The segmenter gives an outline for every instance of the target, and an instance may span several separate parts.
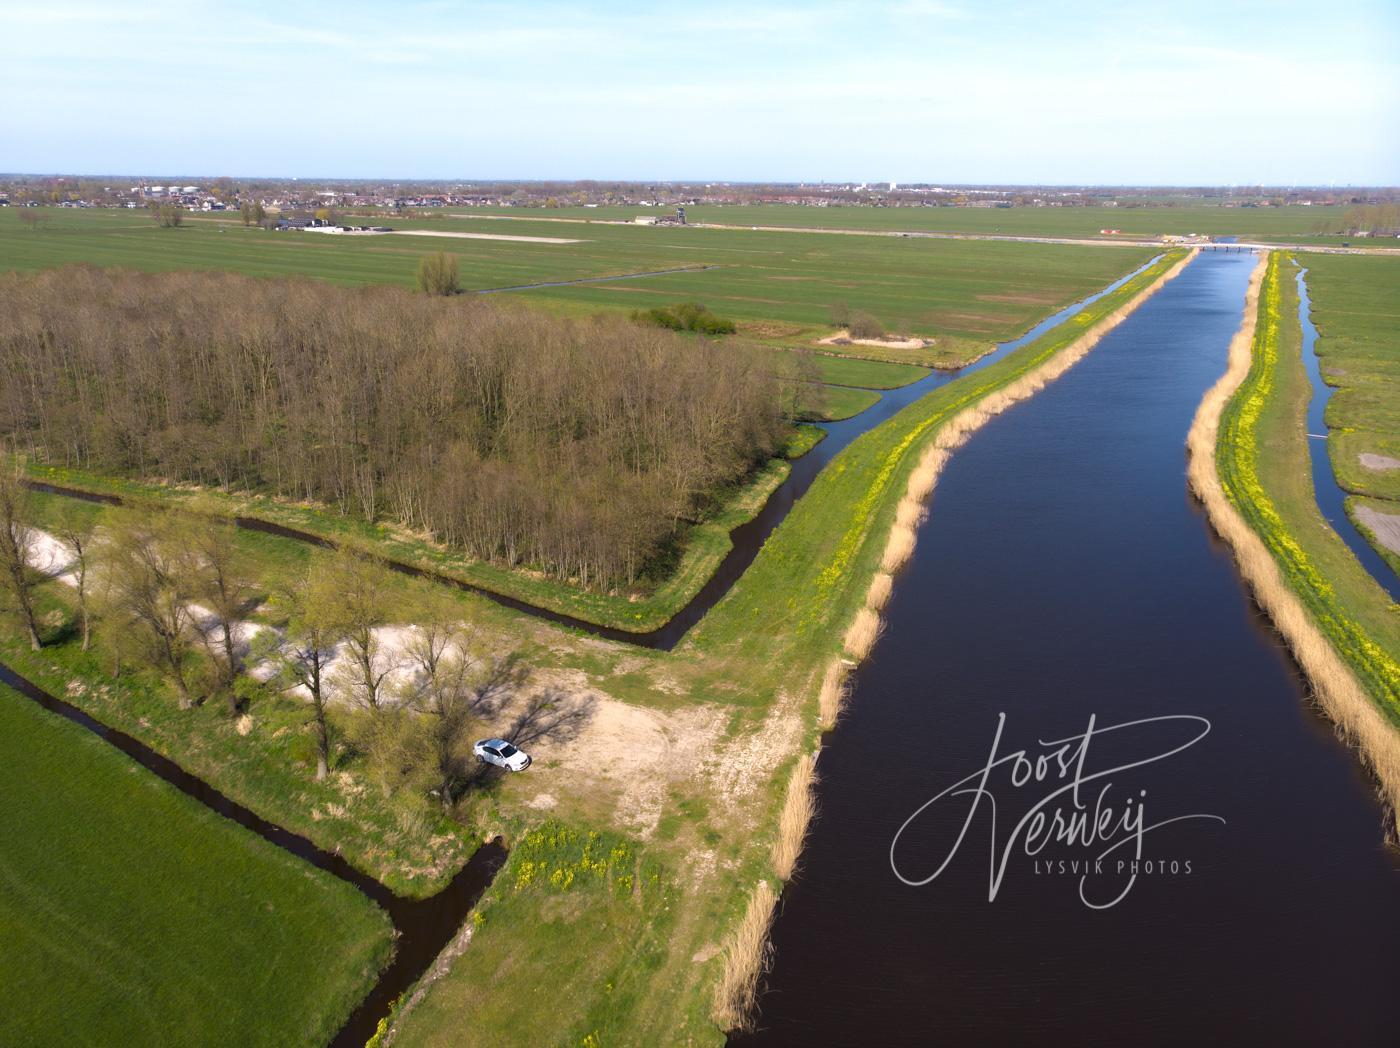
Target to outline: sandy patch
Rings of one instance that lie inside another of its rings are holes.
[[[861,345],[894,349],[915,349],[928,347],[934,345],[934,340],[921,338],[899,339],[852,339],[848,330],[842,330],[831,336],[818,340],[817,345]]]
[[[392,230],[391,233],[398,235],[407,235],[423,237],[436,237],[477,240],[519,242],[550,244],[573,244],[587,242],[579,239],[516,235],[478,233],[449,231],[409,230]]]
[[[539,739],[528,752],[547,767],[551,791],[605,800],[612,808],[616,822],[646,837],[653,833],[667,803],[672,787],[691,780],[701,773],[710,754],[719,746],[725,717],[723,711],[710,706],[667,712],[631,706],[588,687],[580,673],[569,672],[554,675],[546,683],[591,705],[590,716],[573,737]]]
[[[75,554],[72,548],[52,535],[37,529],[30,529],[32,538],[29,562],[34,569],[68,584],[76,586],[76,578],[72,575],[71,570]]]
[[[1359,453],[1358,458],[1361,465],[1366,468],[1375,471],[1387,471],[1400,469],[1400,460],[1389,456],[1368,452]]]
[[[1400,554],[1400,515],[1385,513],[1359,504],[1355,509],[1355,515],[1359,522],[1371,532],[1382,546],[1394,553]]]

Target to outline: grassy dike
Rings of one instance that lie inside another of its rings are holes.
[[[177,791],[98,738],[7,688],[0,686],[0,837],[4,842],[0,871],[1,984],[6,988],[0,1042],[11,1045],[72,1044],[171,1045],[175,1044],[324,1045],[367,991],[390,952],[391,930],[387,917],[350,885],[307,865]]]
[[[1202,402],[1188,439],[1191,485],[1204,503],[1214,527],[1233,548],[1241,571],[1298,660],[1321,704],[1377,774],[1393,814],[1400,808],[1400,635],[1400,613],[1318,512],[1312,484],[1305,423],[1310,387],[1302,364],[1296,293],[1286,255],[1275,251],[1262,260],[1252,279],[1244,323],[1231,346],[1227,372]]]

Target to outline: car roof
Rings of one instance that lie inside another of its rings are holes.
[[[495,746],[496,747],[507,745],[507,741],[499,738],[492,738],[483,740],[483,745]]]

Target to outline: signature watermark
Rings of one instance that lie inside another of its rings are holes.
[[[1017,851],[1033,859],[1035,874],[1078,874],[1080,900],[1091,909],[1108,909],[1126,898],[1140,877],[1163,873],[1191,873],[1190,860],[1147,857],[1144,845],[1149,834],[1166,826],[1192,820],[1226,822],[1221,816],[1201,813],[1176,815],[1152,821],[1148,814],[1147,790],[1116,787],[1129,771],[1167,760],[1200,742],[1212,729],[1205,717],[1181,714],[1160,716],[1101,726],[1091,714],[1084,732],[1060,739],[1038,741],[1038,749],[1003,750],[1006,715],[1001,713],[985,765],[921,805],[905,821],[892,840],[889,853],[891,868],[902,883],[917,887],[929,884],[949,868],[980,815],[987,821],[990,839],[988,901],[994,901],[1006,875],[1009,860]],[[919,820],[937,805],[941,811],[965,804],[961,826],[937,866],[925,874],[907,869],[900,861],[901,840],[918,832]],[[1095,742],[1115,733],[1132,733],[1130,739],[1166,735],[1172,740],[1126,761],[1099,768],[1091,760]],[[1002,838],[998,809],[1025,810]],[[1050,846],[1078,851],[1075,859],[1040,857]],[[1191,736],[1180,742],[1182,728]]]

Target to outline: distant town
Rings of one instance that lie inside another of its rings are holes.
[[[0,175],[0,206],[121,207],[133,209],[171,204],[191,212],[221,212],[255,203],[273,212],[329,209],[379,211],[450,207],[512,207],[535,208],[620,206],[670,209],[687,205],[787,205],[819,208],[843,206],[1008,208],[1013,207],[1157,207],[1213,205],[1224,207],[1262,208],[1292,205],[1382,205],[1400,202],[1400,193],[1390,188],[1263,187],[1049,187],[912,184],[893,182],[793,183],[479,182],[383,182],[350,180],[152,178],[25,175]]]

